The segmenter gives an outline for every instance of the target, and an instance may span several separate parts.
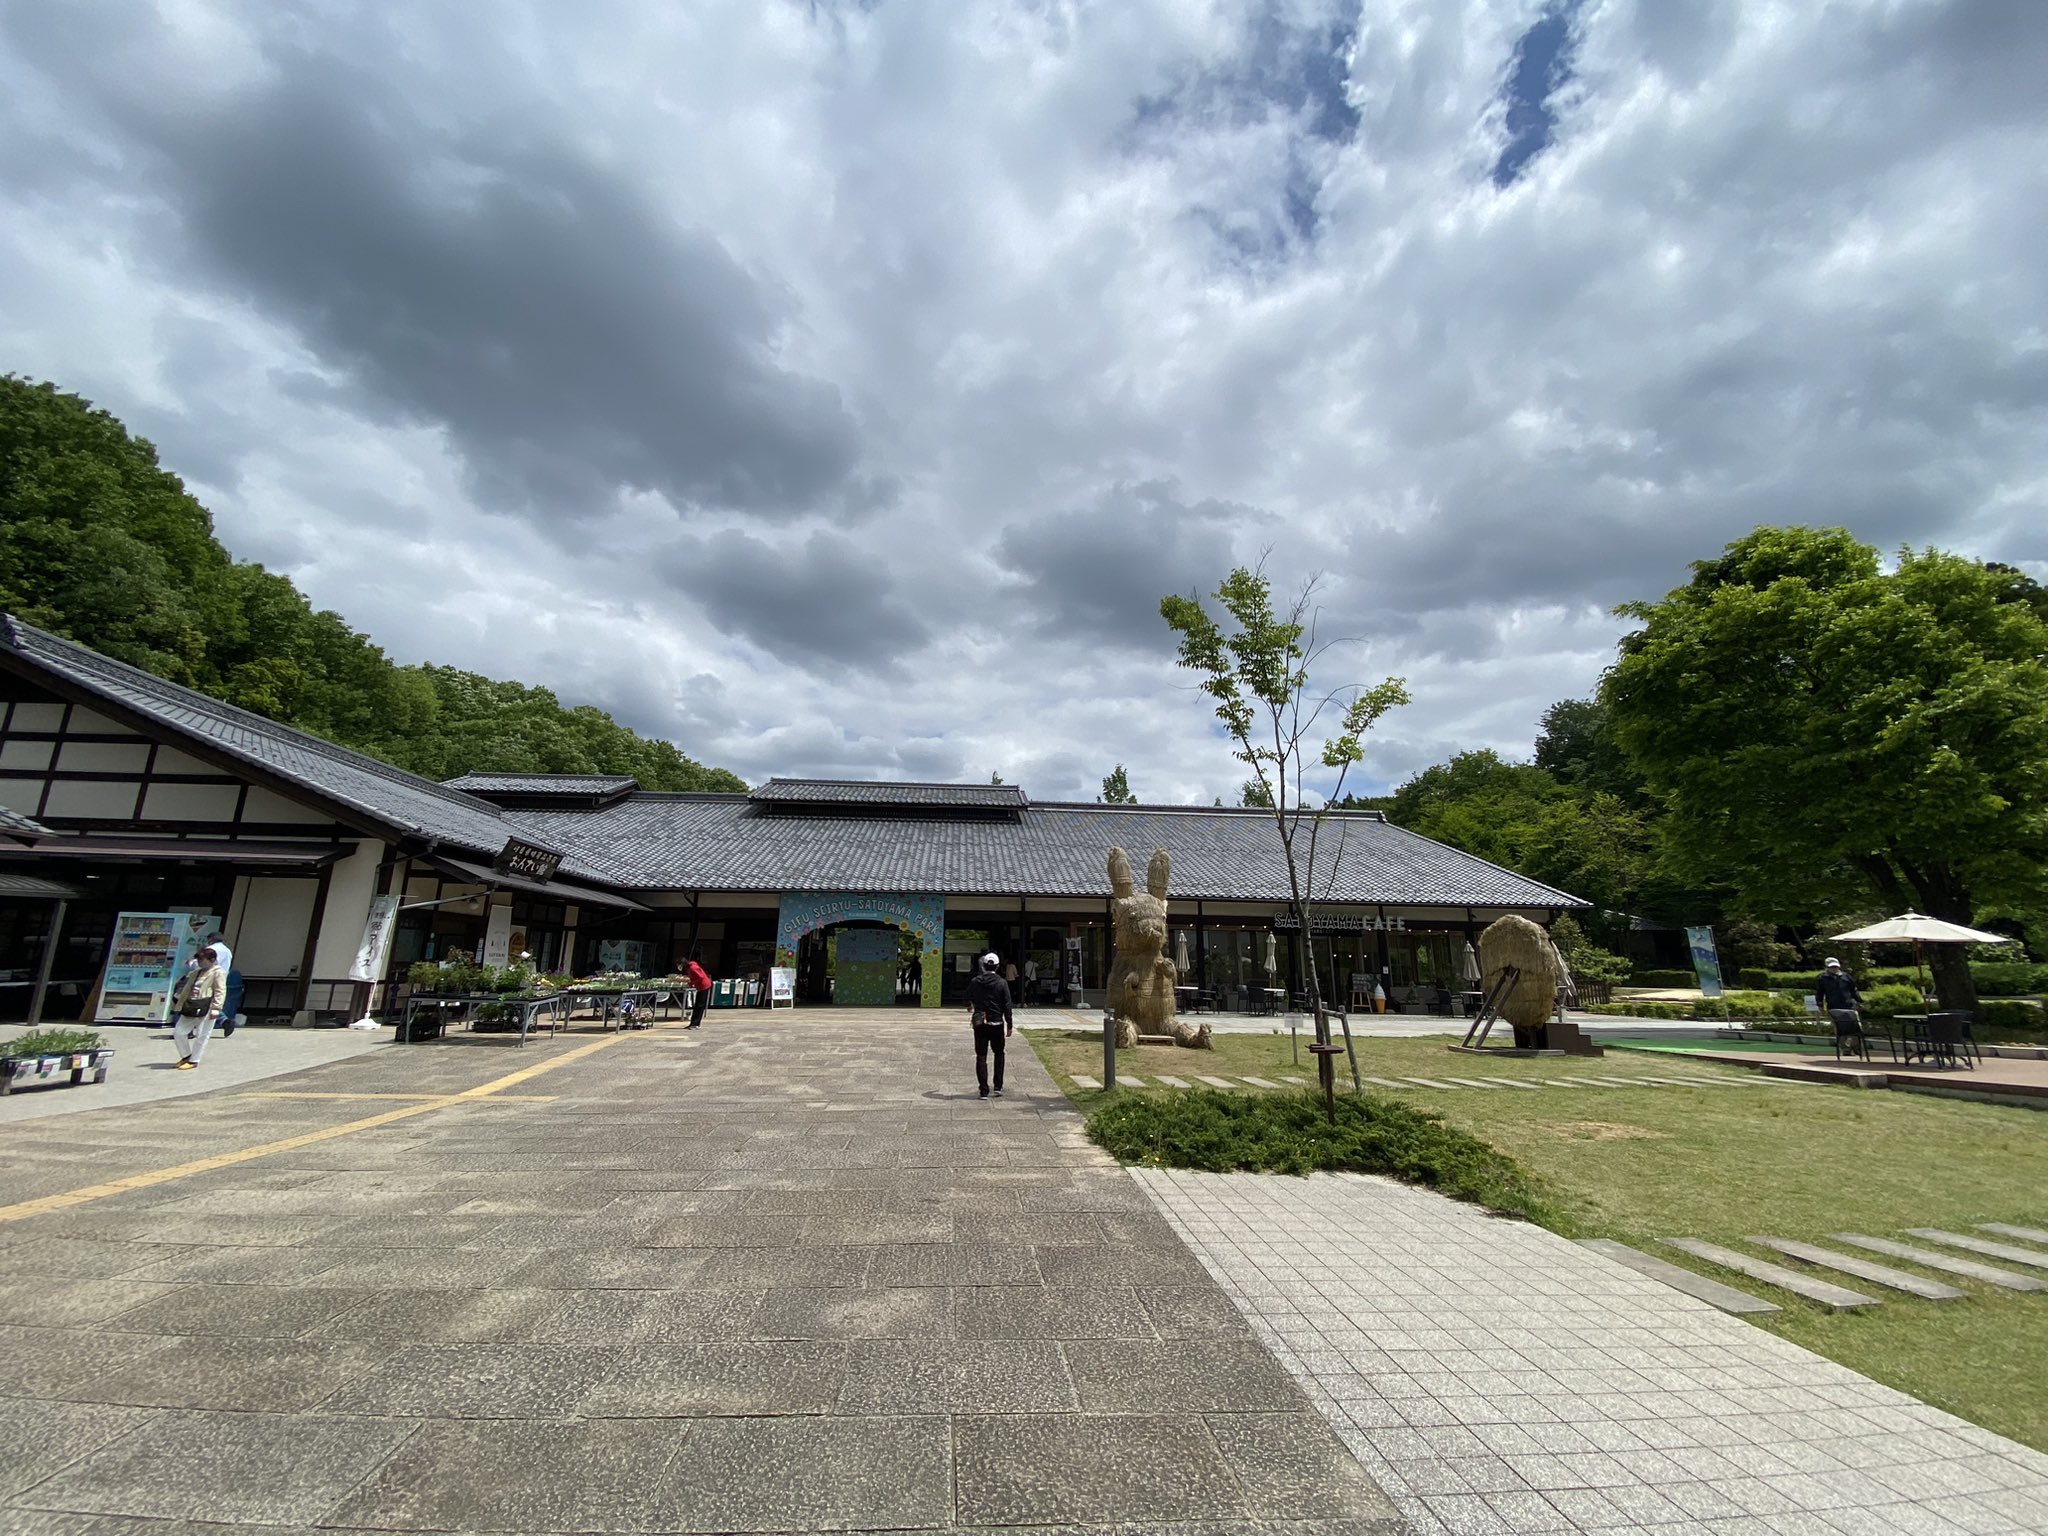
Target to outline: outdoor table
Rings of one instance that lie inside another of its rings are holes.
[[[449,1009],[460,1009],[466,1006],[466,1000],[456,997],[434,994],[409,996],[395,1039],[399,1043],[411,1043],[439,1037],[448,1022],[446,1015]]]
[[[451,996],[435,995],[409,998],[399,1038],[408,1042],[438,1036],[447,1026],[446,1010],[457,1009],[467,1014],[470,1027],[475,1029],[477,1012],[487,1005],[502,1009],[517,1020],[518,1044],[522,1046],[543,1015],[551,1033],[559,1026],[563,999],[561,993],[526,999],[511,998],[503,994],[464,994]],[[417,1014],[432,1009],[437,1015],[429,1032],[422,1032],[415,1028]]]
[[[1259,988],[1256,994],[1261,1000],[1261,1013],[1267,1015],[1283,1012],[1287,995],[1285,989],[1277,988]]]

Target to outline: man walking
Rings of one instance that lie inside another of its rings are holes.
[[[993,1051],[994,1061],[993,1097],[1001,1098],[1003,1094],[1006,1037],[1014,1028],[1012,1001],[1009,987],[997,970],[997,957],[992,954],[983,956],[979,973],[970,980],[967,995],[974,1038],[977,1076],[981,1099],[991,1095],[988,1056]]]
[[[1816,982],[1814,994],[1818,1005],[1828,1013],[1834,1025],[1837,1041],[1854,1037],[1867,1055],[1867,1048],[1861,1045],[1864,1032],[1860,1012],[1860,990],[1854,978],[1844,970],[1838,958],[1828,957]]]
[[[693,951],[687,963],[686,972],[693,989],[690,1020],[686,1028],[700,1028],[711,991],[712,981]]]

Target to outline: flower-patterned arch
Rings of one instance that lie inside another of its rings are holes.
[[[835,924],[856,921],[883,922],[915,935],[919,943],[922,980],[921,1000],[924,1008],[940,1007],[945,923],[944,898],[937,895],[905,895],[801,892],[783,894],[780,903],[775,959],[777,967],[795,967],[798,942],[807,934]]]

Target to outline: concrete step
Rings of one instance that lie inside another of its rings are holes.
[[[1222,1077],[1197,1074],[1198,1081],[1210,1086],[1221,1089],[1234,1090],[1237,1085],[1230,1080]]]
[[[1096,1090],[1102,1087],[1101,1082],[1094,1077],[1080,1074],[1072,1074],[1072,1080],[1076,1086],[1086,1090]]]
[[[1842,1254],[1811,1243],[1754,1235],[1749,1241],[1823,1268],[1832,1269],[1878,1285],[1901,1291],[1927,1300],[1944,1301],[1962,1299],[1967,1293],[1938,1281],[1911,1274],[1856,1256]]]
[[[1488,1090],[1495,1088],[1496,1084],[1490,1082],[1460,1077],[1447,1077],[1443,1080],[1455,1085],[1477,1089]]]
[[[1501,1078],[1493,1078],[1487,1080],[1498,1086],[1534,1091],[1540,1091],[1540,1084]]]
[[[1158,1075],[1155,1080],[1161,1085],[1177,1089],[1186,1089],[1189,1085],[1186,1080],[1176,1076]]]
[[[1247,1085],[1261,1089],[1276,1090],[1280,1088],[1279,1084],[1263,1077],[1246,1076],[1241,1080]]]
[[[1418,1085],[1426,1088],[1446,1090],[1453,1090],[1453,1085],[1445,1082],[1419,1077],[1411,1077],[1406,1079],[1404,1085]]]
[[[2033,1243],[2048,1244],[2048,1231],[2038,1228],[1998,1223],[1978,1223],[1978,1229],[1998,1236],[2014,1238]]]
[[[1579,1245],[1600,1253],[1632,1269],[1727,1312],[1737,1314],[1769,1313],[1781,1310],[1777,1305],[1612,1240],[1598,1239],[1580,1239]]]
[[[1937,1229],[1908,1229],[1908,1235],[2039,1269],[2048,1270],[2048,1251],[2026,1249],[1965,1234],[1950,1233]]]
[[[1123,1074],[1119,1073],[1116,1079],[1117,1083],[1123,1087],[1138,1089],[1142,1089],[1148,1086],[1142,1077]]]
[[[1957,1256],[1856,1233],[1833,1233],[1834,1240],[1893,1257],[1908,1260],[1940,1271],[1974,1279],[1994,1286],[2017,1291],[2048,1291],[2048,1282]]]
[[[1403,1082],[1379,1077],[1367,1076],[1362,1080],[1385,1088],[1396,1089],[1404,1089],[1409,1085]]]
[[[1683,1238],[1660,1239],[1667,1245],[1707,1261],[1774,1285],[1837,1311],[1848,1310],[1878,1304],[1876,1299],[1757,1258],[1702,1240]]]

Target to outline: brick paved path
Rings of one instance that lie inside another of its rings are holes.
[[[2048,1531],[2048,1458],[1792,1345],[1544,1230],[1382,1179],[1323,1175],[1308,1180],[1143,1170],[1136,1175],[1419,1533],[1596,1530],[1720,1533],[2036,1533]]]
[[[70,1206],[0,1209],[0,1530],[68,1536],[226,1536],[236,1528],[557,1532],[1029,1527],[1327,1536],[1399,1529],[1392,1509],[1131,1178],[1098,1155],[1021,1041],[1006,1101],[976,1101],[965,1029],[955,1019],[852,1012],[828,1022],[713,1012],[706,1028],[510,1045],[487,1037],[384,1050],[245,1089],[0,1128],[1,1201],[25,1202],[177,1167],[188,1172]]]

